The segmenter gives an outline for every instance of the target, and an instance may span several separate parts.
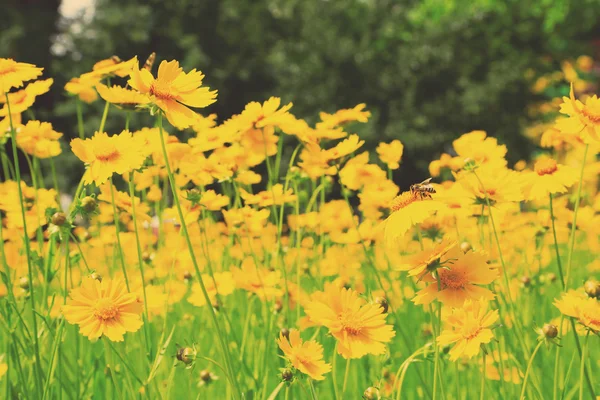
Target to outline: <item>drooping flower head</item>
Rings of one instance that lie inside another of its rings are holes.
[[[121,134],[109,136],[103,132],[96,132],[92,138],[83,140],[78,138],[71,141],[71,147],[73,152],[79,159],[85,163],[88,168],[83,179],[85,183],[89,183],[93,182],[100,185],[107,181],[114,173],[123,174],[141,167],[147,155],[142,138],[132,136],[131,132],[124,130]]]
[[[325,374],[331,371],[331,365],[323,361],[323,346],[314,340],[307,341],[303,341],[300,336],[300,332],[296,329],[289,330],[289,338],[287,338],[281,333],[277,341],[278,346],[283,352],[286,358],[292,365],[295,368],[301,372],[308,375],[315,380],[323,380]]]
[[[338,340],[338,352],[345,358],[359,358],[367,354],[379,355],[385,353],[386,345],[395,335],[392,325],[387,325],[385,320],[387,315],[379,304],[369,304],[354,290],[338,286],[332,283],[326,283],[323,292],[317,292],[313,294],[313,300],[306,305],[306,313],[313,322],[328,328],[330,333]]]
[[[217,92],[201,86],[204,76],[201,72],[194,69],[188,73],[184,73],[177,60],[168,61],[162,61],[158,69],[158,74],[156,78],[145,68],[140,69],[139,65],[135,64],[131,73],[131,77],[128,82],[130,86],[139,92],[149,96],[150,102],[155,105],[164,112],[166,117],[171,124],[180,129],[185,129],[195,124],[198,119],[197,114],[188,107],[202,108],[214,103],[216,99]]]
[[[123,341],[125,332],[136,332],[143,324],[141,314],[143,306],[136,294],[128,292],[125,283],[119,279],[113,280],[106,278],[100,281],[86,277],[80,288],[74,289],[70,292],[70,297],[62,311],[68,323],[79,325],[81,334],[91,339],[97,339],[104,335],[111,341]]]

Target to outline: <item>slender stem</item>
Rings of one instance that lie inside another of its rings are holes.
[[[177,209],[182,231],[186,241],[187,245],[196,274],[199,283],[207,305],[212,303],[209,295],[206,289],[193,248],[179,199],[179,195],[177,192],[177,187],[174,176],[171,169],[166,148],[162,122],[162,114],[160,111],[157,116],[157,122],[159,129],[161,140],[161,146],[167,172],[168,179],[170,184],[174,202]],[[213,307],[208,307],[212,322],[217,334],[225,361],[227,371],[230,376],[230,381],[233,383],[235,396],[236,399],[241,399],[242,395],[237,378],[232,368],[231,357],[229,349],[225,341],[224,334],[220,326]]]
[[[345,394],[347,385],[347,380],[349,375],[350,365],[351,358],[347,358],[345,371],[343,384],[342,391],[342,398],[345,398]]]
[[[482,353],[482,358],[483,360],[481,377],[480,394],[480,400],[482,400],[486,397],[484,397],[485,389],[486,367],[486,353],[484,350]],[[504,377],[500,376],[500,379],[504,379]]]
[[[312,379],[308,379],[309,388],[310,388],[311,399],[314,400],[318,400],[318,397],[315,390]]]
[[[77,108],[77,113],[78,129],[79,137],[80,139],[84,139],[85,135],[84,131],[84,127],[82,113],[82,104],[81,100],[78,99],[76,104]]]
[[[580,369],[579,386],[579,400],[583,400],[583,382],[585,374],[585,364],[587,353],[590,330],[588,330],[584,344],[581,359]]]
[[[551,222],[555,249],[556,255],[557,264],[560,278],[563,289],[565,289],[565,279],[563,273],[562,264],[560,256],[558,244],[556,231],[555,224],[555,220],[553,210],[553,198],[551,192],[549,195],[549,205]]]
[[[99,132],[103,132],[104,130],[105,125],[108,113],[110,103],[107,101],[104,108],[102,117],[99,129]]]
[[[30,303],[35,355],[34,366],[35,376],[34,383],[37,396],[39,398],[42,385],[41,359],[40,355],[37,324],[37,318],[35,310],[34,280],[30,241],[27,226],[25,204],[21,184],[21,176],[16,141],[16,132],[13,124],[8,93],[5,93],[6,103],[8,110],[13,158],[15,171],[15,175],[20,203],[21,214],[23,225],[23,239],[25,245],[28,271]]]
[[[130,293],[130,287],[126,267],[120,237],[119,218],[119,214],[116,205],[115,200],[114,189],[114,185],[111,177],[109,181],[111,193],[111,200],[113,211],[113,217],[115,226],[117,250],[119,254],[121,266],[125,281],[127,289]]]
[[[146,351],[149,359],[152,359],[152,349],[150,343],[149,325],[148,304],[145,285],[144,262],[142,256],[142,250],[139,235],[136,213],[134,181],[133,179],[134,175],[134,170],[129,175],[129,184],[130,196],[132,207],[132,219],[134,224],[134,228],[138,260],[138,264],[140,272],[144,302],[144,330],[146,342]]]
[[[583,183],[583,178],[585,166],[589,145],[586,145],[582,162],[582,166],[580,171],[579,182],[578,186],[576,199],[574,207],[573,219],[570,236],[569,250],[568,255],[566,272],[565,287],[565,291],[568,289],[572,264],[573,255],[574,251],[575,240],[577,225],[577,219],[580,202]]]
[[[525,393],[527,385],[529,374],[530,374],[534,359],[537,353],[541,347],[544,342],[543,340],[540,340],[534,350],[529,360],[522,386],[521,393],[519,398],[522,400],[525,398]]]

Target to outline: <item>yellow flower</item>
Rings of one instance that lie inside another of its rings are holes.
[[[282,296],[283,292],[279,285],[281,281],[281,271],[272,271],[266,268],[257,268],[252,259],[246,258],[240,268],[232,267],[231,272],[237,287],[248,291],[255,294],[262,300],[271,300]]]
[[[422,222],[444,206],[445,205],[435,200],[427,199],[423,199],[409,191],[402,193],[393,200],[390,206],[391,214],[382,224],[384,231],[384,236],[386,244],[390,245],[394,245],[396,241],[404,235],[411,227]]]
[[[462,135],[462,136],[452,142],[459,159],[463,161],[468,157],[479,164],[490,164],[497,168],[506,166],[507,162],[504,157],[507,155],[507,149],[505,145],[498,145],[497,139],[492,137],[487,137],[486,131],[473,131]]]
[[[246,105],[245,108],[239,116],[234,117],[236,123],[240,124],[242,132],[243,131],[251,129],[261,129],[268,126],[278,126],[283,122],[288,120],[289,110],[292,106],[292,102],[280,108],[281,99],[277,97],[271,97],[261,105],[259,102],[251,102]]]
[[[217,93],[201,86],[204,76],[201,72],[194,69],[188,73],[184,73],[178,62],[174,60],[169,62],[163,60],[159,66],[157,78],[153,77],[150,71],[144,68],[140,70],[139,65],[135,63],[128,83],[133,88],[141,93],[149,96],[150,102],[154,104],[164,112],[166,117],[171,124],[180,129],[185,129],[195,124],[198,120],[196,113],[188,107],[203,108],[215,102]]]
[[[208,274],[202,274],[202,278],[210,299],[213,304],[216,302],[217,294],[221,297],[229,295],[234,291],[235,287],[233,277],[231,272],[225,271],[227,272],[214,272],[214,279]],[[189,303],[198,307],[202,307],[206,304],[206,300],[202,291],[199,283],[195,282],[192,286],[192,293],[187,299]]]
[[[358,190],[367,184],[372,184],[386,179],[386,173],[378,165],[372,164],[368,164],[369,152],[365,152],[349,160],[339,173],[340,179],[342,184],[349,189],[354,190]]]
[[[404,262],[395,268],[401,271],[408,271],[408,276],[418,276],[422,279],[427,272],[432,272],[441,265],[440,259],[456,246],[456,241],[445,240],[430,249],[427,249],[406,258]]]
[[[96,132],[92,138],[83,140],[78,138],[71,141],[71,147],[73,152],[79,159],[85,163],[88,168],[83,179],[85,183],[95,182],[99,186],[109,179],[113,173],[123,174],[141,167],[147,155],[143,146],[143,142],[140,138],[132,136],[131,132],[124,130],[121,134],[110,136],[103,132]]]
[[[442,331],[437,340],[441,346],[447,346],[454,343],[454,347],[449,351],[450,361],[455,361],[462,356],[471,358],[479,354],[482,345],[490,342],[494,336],[491,327],[500,318],[497,310],[488,311],[488,302],[483,299],[476,301],[466,300],[462,308],[454,308],[449,316],[445,317],[444,324],[449,327]]]
[[[126,108],[133,108],[137,105],[141,104],[145,104],[149,102],[149,100],[147,96],[136,91],[118,86],[114,86],[108,87],[102,84],[97,84],[96,88],[101,97],[107,102]]]
[[[229,205],[229,201],[230,201],[229,197],[224,195],[218,194],[213,190],[208,190],[202,194],[199,204],[209,210],[219,210]]]
[[[466,189],[477,204],[486,204],[486,196],[489,200],[492,206],[498,203],[517,202],[524,200],[523,190],[522,192],[525,181],[520,173],[509,169],[492,164],[479,166],[475,171],[477,177],[473,172],[467,171],[460,172],[457,176],[457,180]]]
[[[280,332],[280,336],[277,340],[278,346],[283,352],[287,360],[291,363],[293,367],[305,374],[309,375],[313,380],[323,380],[325,374],[331,371],[331,365],[323,362],[323,346],[314,340],[306,341],[302,340],[298,329],[290,329],[289,334],[289,339],[284,336]]]
[[[42,74],[43,68],[39,68],[32,64],[24,63],[20,63],[13,60],[12,59],[0,58],[0,94],[5,94],[12,88],[17,88],[22,86],[25,81],[28,81],[36,78]]]
[[[371,115],[370,111],[363,111],[367,104],[361,103],[351,109],[342,109],[333,114],[328,114],[324,112],[320,113],[321,122],[316,125],[316,129],[330,129],[346,123],[355,121],[363,123],[366,123]]]
[[[87,78],[73,78],[68,82],[66,83],[64,88],[69,94],[78,96],[80,100],[87,103],[91,103],[98,99],[98,94],[94,88],[99,82],[99,78],[89,77]]]
[[[471,251],[464,253],[459,246],[454,246],[443,258],[441,263],[444,267],[436,269],[436,273],[439,278],[439,286],[436,278],[429,274],[425,275],[422,280],[430,284],[425,288],[419,291],[413,300],[414,304],[429,304],[436,298],[445,305],[456,308],[461,307],[467,299],[476,300],[483,298],[488,301],[496,296],[487,288],[479,285],[487,285],[493,282],[498,276],[498,271],[491,268],[487,263],[487,258],[484,253]]]
[[[17,114],[22,113],[33,105],[37,96],[48,92],[53,82],[53,79],[45,79],[47,80],[33,82],[27,85],[24,89],[8,94],[11,114]],[[1,110],[0,108],[0,116],[8,116],[8,105],[5,104]],[[0,96],[0,103],[6,103],[6,96]]]
[[[103,335],[112,341],[123,341],[125,332],[136,332],[144,324],[140,316],[143,306],[135,293],[128,293],[125,283],[119,279],[112,280],[105,277],[102,282],[87,277],[79,288],[71,290],[70,297],[62,310],[66,320],[70,323],[79,325],[81,334],[91,339],[97,339]]]
[[[576,170],[568,166],[561,165],[551,158],[544,158],[537,161],[534,167],[534,171],[525,176],[526,185],[525,190],[527,200],[536,200],[547,199],[550,194],[565,193],[568,189],[578,181]]]
[[[0,363],[0,380],[5,375],[8,370],[8,365],[5,363]]]
[[[119,57],[113,56],[113,57],[96,62],[93,67],[91,72],[86,73],[81,76],[84,79],[96,79],[100,80],[109,76],[117,76],[122,78],[126,77],[130,74],[133,67],[137,62],[137,57],[134,57],[126,61],[122,61]]]
[[[62,133],[54,131],[50,123],[37,121],[29,121],[26,125],[18,129],[16,140],[17,140],[17,145],[25,152],[39,158],[47,158],[56,156],[61,153],[61,148],[58,139],[62,137]]]
[[[574,291],[569,291],[559,299],[555,300],[554,305],[559,309],[562,314],[576,319],[580,324],[589,329],[594,333],[600,332],[600,301]]]
[[[593,141],[596,142],[600,141],[600,99],[596,95],[588,96],[584,103],[575,99],[573,85],[572,83],[569,98],[563,96],[563,102],[561,105],[560,112],[568,116],[567,118],[561,118],[557,120],[556,127],[565,134],[573,136],[581,134],[587,142]]]
[[[296,196],[290,188],[284,193],[282,184],[275,184],[270,188],[256,194],[251,194],[240,188],[240,194],[246,205],[252,205],[256,204],[262,207],[267,207],[275,205],[282,205],[296,200]]]
[[[376,150],[382,162],[387,163],[388,168],[392,170],[398,169],[400,165],[400,161],[402,157],[404,148],[403,144],[398,140],[394,140],[390,143],[380,143]]]
[[[260,183],[262,179],[261,175],[253,171],[249,170],[243,170],[237,172],[237,175],[234,180],[239,183],[246,185],[249,185],[256,184]]]
[[[344,140],[340,142],[334,147],[330,149],[323,151],[328,159],[329,160],[335,160],[344,157],[353,153],[364,144],[364,140],[360,140],[358,135],[354,134]]]
[[[387,315],[379,304],[369,304],[353,290],[339,287],[332,283],[326,283],[324,291],[314,293],[312,301],[306,305],[306,313],[313,322],[328,328],[330,333],[338,340],[337,348],[339,353],[345,358],[360,358],[367,354],[381,355],[386,352],[386,344],[396,335],[391,325],[387,325],[385,320]]]

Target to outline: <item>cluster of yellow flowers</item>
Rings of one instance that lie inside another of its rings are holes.
[[[97,63],[92,71],[70,81],[64,89],[80,102],[107,101],[101,127],[92,136],[73,139],[69,147],[87,168],[70,207],[61,211],[58,187],[44,189],[40,161],[61,155],[60,134],[51,124],[22,117],[50,87],[52,79],[38,80],[43,69],[8,59],[0,59],[0,131],[30,160],[31,187],[21,179],[20,166],[2,159],[4,182],[0,183],[1,253],[7,280],[0,284],[0,296],[16,303],[30,299],[32,309],[80,326],[80,333],[92,340],[123,341],[126,334],[151,327],[159,319],[186,302],[207,312],[194,311],[191,318],[210,318],[233,397],[240,396],[239,372],[230,354],[230,322],[220,314],[251,311],[255,300],[276,314],[273,325],[263,327],[269,339],[274,325],[282,330],[266,347],[278,345],[286,361],[282,381],[293,381],[300,373],[322,381],[333,368],[324,358],[324,346],[347,360],[377,356],[381,365],[398,365],[394,342],[398,331],[405,341],[416,328],[403,320],[403,311],[415,308],[429,317],[429,340],[418,355],[434,349],[434,399],[445,348],[450,361],[464,363],[481,354],[484,362],[476,364],[489,378],[518,384],[529,377],[517,363],[503,365],[517,350],[507,348],[505,335],[525,336],[532,319],[518,311],[519,298],[527,288],[547,282],[558,287],[555,312],[577,323],[576,336],[600,332],[599,285],[593,279],[578,289],[569,289],[600,270],[597,263],[573,267],[573,244],[583,241],[590,254],[600,251],[600,196],[597,191],[600,144],[600,99],[594,95],[577,100],[573,86],[560,105],[561,115],[552,126],[551,150],[517,169],[508,168],[507,148],[481,130],[463,134],[452,143],[452,151],[431,162],[430,173],[439,183],[415,177],[413,186],[403,192],[392,180],[406,150],[399,139],[377,145],[377,159],[361,149],[365,142],[347,130],[351,123],[365,123],[371,115],[364,104],[321,116],[314,127],[291,114],[292,104],[282,105],[279,97],[247,104],[243,111],[219,124],[215,115],[202,116],[195,110],[216,102],[217,92],[202,86],[203,74],[195,69],[185,73],[177,61],[161,61],[155,78],[151,59],[141,68],[136,57],[125,62],[115,57]],[[129,112],[149,112],[156,117],[156,125],[109,135],[103,130],[110,104]],[[399,377],[381,372],[381,389],[370,388],[368,396],[380,390],[388,397],[397,389]],[[193,131],[189,141],[167,131],[163,118],[175,129]],[[556,338],[551,328],[544,327],[544,341]],[[112,179],[117,175],[127,191],[119,191]],[[177,357],[187,364],[194,350]],[[295,137],[294,145],[283,144],[284,137]],[[562,322],[549,321],[550,326],[564,328]]]

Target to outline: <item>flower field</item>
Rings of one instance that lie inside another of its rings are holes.
[[[47,93],[54,81],[38,66],[0,58],[0,116],[2,179],[0,186],[0,276],[0,399],[461,399],[600,399],[600,260],[600,197],[599,193],[600,99],[572,78],[570,94],[549,103],[551,120],[528,133],[542,149],[530,160],[508,165],[509,149],[486,131],[458,132],[450,150],[434,161],[425,154],[412,155],[429,160],[430,176],[415,176],[411,187],[399,188],[393,179],[402,173],[402,155],[411,151],[399,139],[380,143],[371,155],[352,127],[371,118],[366,104],[321,115],[316,125],[295,117],[293,107],[276,97],[247,104],[241,112],[222,122],[201,110],[218,100],[217,91],[202,85],[203,73],[181,68],[176,60],[154,63],[154,54],[147,61],[114,57],[96,63],[93,70],[69,81],[64,88],[78,107],[77,136],[66,148],[51,124],[35,118],[36,98]],[[59,191],[56,167],[66,151],[72,152],[86,169],[74,193]],[[96,132],[85,132],[83,105],[97,101],[106,105]],[[132,113],[150,114],[155,122],[148,126],[129,126]],[[126,121],[120,132],[105,132],[106,121],[117,117]]]

